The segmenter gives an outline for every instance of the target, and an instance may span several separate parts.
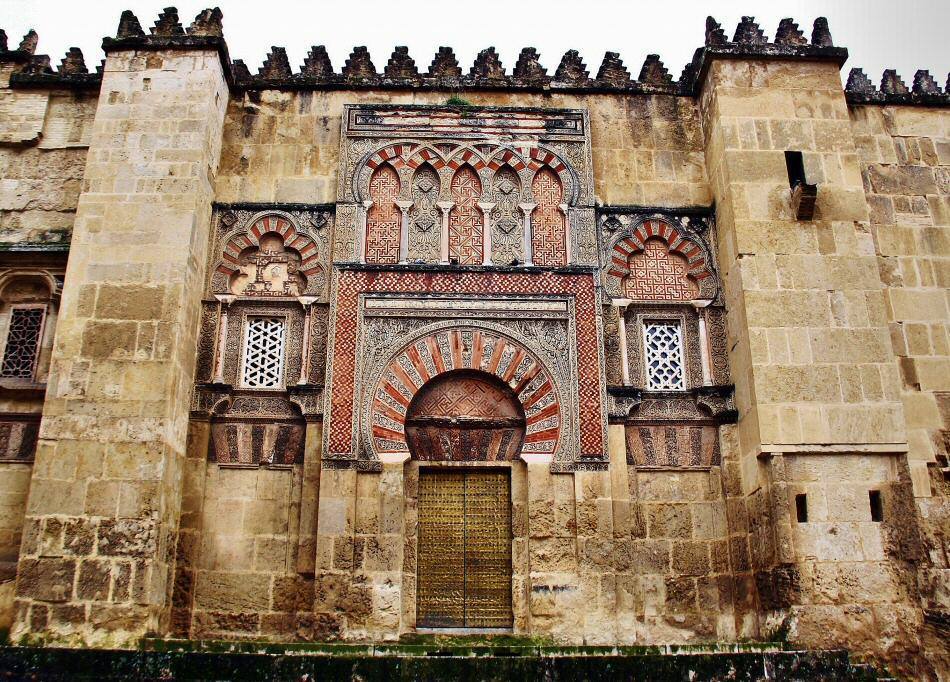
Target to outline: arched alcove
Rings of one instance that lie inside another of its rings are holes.
[[[498,378],[486,372],[461,370],[444,373],[428,381],[417,393],[408,407],[406,417],[406,436],[411,457],[421,461],[511,461],[519,456],[524,439],[526,426],[525,413],[517,396],[511,388]]]

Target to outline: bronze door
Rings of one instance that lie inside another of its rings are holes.
[[[419,478],[417,608],[417,622],[420,627],[506,628],[512,626],[511,574],[510,479],[507,471],[422,471]]]

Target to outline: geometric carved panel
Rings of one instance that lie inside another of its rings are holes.
[[[665,243],[658,239],[650,239],[645,243],[643,251],[630,255],[629,275],[623,280],[623,292],[625,297],[636,300],[663,301],[689,301],[698,297],[698,286],[687,274],[688,263],[685,258],[676,253],[671,253]]]
[[[426,461],[508,461],[517,457],[520,451],[525,429],[524,415],[517,398],[511,389],[487,373],[450,372],[431,380],[418,392],[406,413],[406,436],[410,452],[415,459]]]
[[[545,166],[535,176],[532,187],[533,196],[537,205],[532,214],[532,257],[534,265],[545,266],[562,266],[567,264],[565,217],[561,209],[563,198],[563,188],[557,175]]]
[[[449,220],[449,261],[462,265],[477,265],[483,262],[483,221],[481,209],[477,206],[481,193],[481,184],[475,171],[470,165],[464,165],[456,172],[451,182],[451,192],[455,204],[450,213]]]
[[[398,174],[389,164],[384,164],[374,171],[369,188],[370,197],[373,202],[367,213],[365,258],[367,263],[395,263],[399,262],[401,213],[395,202],[399,197],[400,186]]]

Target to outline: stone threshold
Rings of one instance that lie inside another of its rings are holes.
[[[367,682],[387,680],[442,681],[516,680],[553,682],[604,679],[642,680],[654,682],[700,680],[882,680],[870,666],[851,664],[847,651],[753,651],[754,645],[723,645],[747,650],[725,651],[697,651],[670,653],[668,647],[570,647],[528,646],[526,655],[506,653],[498,646],[495,653],[478,656],[448,647],[434,655],[413,653],[415,647],[424,648],[428,645],[310,645],[309,650],[261,643],[255,652],[252,643],[227,643],[232,650],[201,650],[202,642],[188,642],[192,649],[173,650],[175,642],[166,642],[166,650],[71,649],[48,647],[0,647],[0,675],[7,679],[24,679],[48,681],[73,680],[357,680]],[[663,653],[624,653],[626,649],[654,650]]]

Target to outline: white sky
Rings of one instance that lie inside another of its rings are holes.
[[[883,68],[896,68],[909,86],[917,68],[929,69],[943,88],[950,68],[947,28],[950,24],[950,0],[714,0],[316,0],[216,0],[224,14],[225,35],[232,58],[243,58],[254,74],[272,45],[285,46],[296,73],[311,45],[325,44],[337,72],[355,44],[368,46],[377,70],[381,72],[395,45],[407,45],[421,72],[426,71],[438,46],[452,46],[466,74],[479,50],[494,44],[509,74],[522,47],[537,47],[543,63],[552,74],[565,50],[578,49],[593,77],[606,50],[617,51],[635,79],[647,53],[658,53],[675,79],[703,41],[705,16],[713,14],[730,39],[742,14],[752,14],[771,40],[781,17],[792,16],[809,37],[815,16],[827,16],[835,44],[849,48],[850,58],[842,72],[844,78],[851,67],[860,66],[878,84]],[[147,31],[163,6],[175,0],[4,0],[0,5],[0,27],[6,30],[12,49],[30,27],[39,33],[38,53],[48,53],[56,66],[69,46],[80,46],[91,69],[102,59],[101,38],[114,35],[122,9],[132,9]],[[187,0],[176,3],[185,27],[202,8],[215,5],[213,0]]]

